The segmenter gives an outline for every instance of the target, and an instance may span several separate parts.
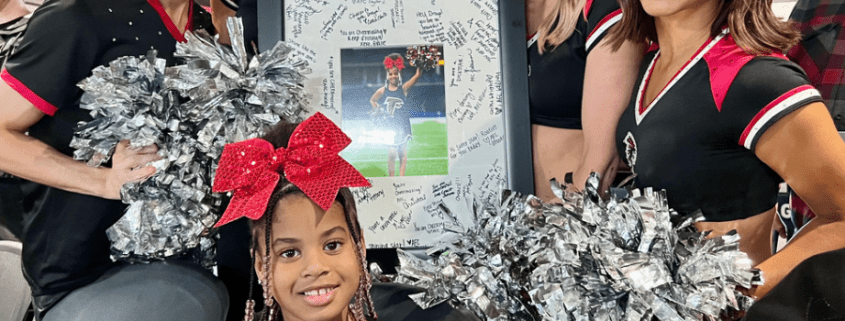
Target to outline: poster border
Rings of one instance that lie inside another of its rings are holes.
[[[502,102],[505,132],[507,179],[506,188],[524,193],[534,194],[533,156],[532,152],[528,92],[527,52],[524,46],[525,24],[524,1],[498,0],[499,26],[502,91]],[[257,0],[259,50],[263,51],[271,49],[273,44],[284,39],[285,0]]]

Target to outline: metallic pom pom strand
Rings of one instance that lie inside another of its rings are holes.
[[[606,201],[597,196],[598,178],[594,175],[583,192],[553,182],[553,189],[564,202],[560,204],[542,204],[537,197],[504,191],[498,203],[475,205],[476,227],[458,231],[452,240],[433,247],[429,252],[432,258],[424,260],[399,250],[400,266],[392,281],[425,287],[426,292],[413,295],[412,299],[424,308],[445,302],[467,308],[485,320],[651,320],[652,316],[660,320],[716,320],[722,312],[746,309],[753,300],[735,291],[736,286],[749,287],[760,279],[760,271],[753,269],[746,254],[738,250],[739,237],[734,233],[707,240],[691,224],[703,218],[700,213],[681,218],[668,207],[665,192],[648,189],[630,191],[627,197],[612,197]]]

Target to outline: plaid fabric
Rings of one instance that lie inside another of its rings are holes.
[[[802,42],[790,50],[787,55],[790,59],[800,65],[806,72],[812,85],[820,91],[826,105],[829,109],[839,131],[845,131],[845,71],[845,32],[841,32],[845,21],[845,0],[798,0],[790,18],[802,35]]]
[[[10,55],[14,52],[18,45],[26,28],[30,15],[28,15],[0,26],[0,70],[4,66]]]

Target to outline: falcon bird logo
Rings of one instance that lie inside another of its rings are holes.
[[[636,163],[637,155],[637,145],[634,137],[632,133],[628,132],[624,139],[625,149],[625,156],[629,167],[633,170]]]

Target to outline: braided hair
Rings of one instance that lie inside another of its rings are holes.
[[[282,320],[280,307],[270,294],[271,275],[270,271],[275,257],[270,255],[270,241],[272,237],[272,224],[276,205],[285,197],[297,193],[303,193],[300,189],[286,179],[283,173],[279,173],[281,176],[271,196],[264,214],[259,220],[250,221],[250,228],[252,236],[250,251],[253,262],[260,254],[263,267],[263,272],[261,277],[265,301],[265,307],[261,320],[269,321]],[[339,190],[336,200],[342,205],[345,216],[345,220],[353,241],[360,269],[359,285],[350,309],[356,321],[366,321],[366,315],[376,319],[377,317],[369,290],[372,284],[366,265],[362,232],[358,220],[356,207],[353,196],[349,188],[344,187]],[[287,147],[290,137],[298,124],[282,121],[269,132],[262,137],[276,148]],[[254,317],[254,302],[250,299],[247,303],[247,308],[245,320],[252,321]],[[263,237],[265,246],[265,253],[259,253],[259,237]]]

